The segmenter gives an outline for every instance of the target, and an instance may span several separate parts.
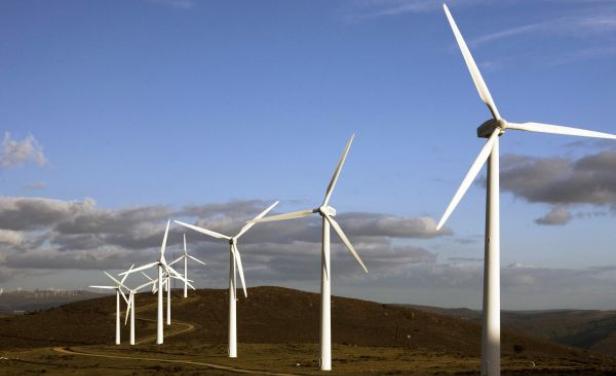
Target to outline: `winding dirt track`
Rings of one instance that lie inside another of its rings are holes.
[[[245,369],[228,366],[212,363],[187,360],[158,358],[134,356],[113,355],[102,353],[98,353],[89,351],[87,352],[80,348],[80,350],[75,350],[69,347],[54,347],[52,351],[65,355],[74,355],[92,357],[115,359],[128,359],[142,361],[161,363],[183,364],[203,367],[235,373],[257,375],[280,376],[300,376],[294,374]],[[188,322],[172,321],[176,325],[183,326],[183,328],[167,332],[164,336],[167,338],[195,331],[196,325]],[[135,342],[141,344],[155,341],[157,335],[152,335]],[[145,321],[156,322],[152,319],[138,318],[138,320]],[[147,310],[147,306],[138,311]]]
[[[166,333],[165,336],[167,338],[194,331],[196,327],[194,324],[186,322],[178,321],[172,321],[173,324],[183,326],[183,329],[175,330]],[[150,342],[155,342],[156,338],[156,334],[149,336],[145,337],[135,342],[137,345]],[[140,322],[141,321],[157,322],[153,319],[149,319],[139,318]]]
[[[117,359],[127,359],[145,361],[160,363],[165,363],[182,364],[206,367],[213,369],[226,371],[234,373],[258,375],[281,376],[299,376],[294,374],[282,373],[254,370],[244,369],[227,366],[211,363],[186,360],[181,360],[157,358],[111,355],[96,353],[92,353],[80,351],[76,351],[69,348],[60,347],[56,347],[52,349],[59,353],[67,355],[78,355],[82,356],[106,358]]]

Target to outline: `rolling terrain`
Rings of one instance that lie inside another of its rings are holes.
[[[564,310],[526,311],[503,311],[501,317],[502,325],[510,330],[521,331],[531,335],[547,339],[563,345],[599,352],[616,357],[616,311],[584,310]],[[409,306],[417,309],[446,315],[479,323],[481,319],[481,312],[463,308],[457,309],[450,309],[420,306]]]
[[[104,295],[87,291],[79,290],[51,290],[38,290],[30,291],[26,290],[4,291],[0,294],[0,315],[18,314],[33,311],[46,309],[65,304],[77,301],[99,297]]]
[[[113,346],[115,297],[106,297],[77,302],[35,313],[0,319],[0,352],[5,361],[0,374],[25,374],[45,369],[46,374],[125,374],[149,374],[156,370],[179,374],[194,374],[198,369],[207,368],[214,374],[238,373],[232,367],[262,374],[266,370],[276,373],[317,374],[319,311],[320,298],[318,294],[276,287],[249,288],[248,299],[240,299],[238,306],[238,333],[240,357],[235,360],[226,358],[227,294],[225,290],[198,290],[186,299],[181,298],[178,290],[173,300],[173,325],[166,328],[165,345],[153,346],[155,299],[150,293],[137,296],[137,338],[141,343],[136,346]],[[390,305],[333,296],[332,305],[332,321],[334,349],[334,373],[354,375],[409,374],[478,374],[481,328],[475,320],[455,317],[422,309]],[[616,374],[616,359],[596,353],[560,345],[542,338],[535,338],[506,329],[503,333],[503,356],[504,374],[526,375],[535,374],[581,375]],[[123,342],[128,338],[128,330],[124,327]]]

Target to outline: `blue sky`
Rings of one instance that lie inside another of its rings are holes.
[[[119,1],[3,1],[0,6],[0,129],[15,142],[24,142],[31,135],[44,154],[45,163],[27,159],[4,166],[0,171],[1,193],[4,198],[44,198],[67,202],[93,199],[98,209],[111,212],[146,207],[180,208],[189,205],[281,200],[280,212],[318,204],[344,142],[354,131],[357,136],[332,202],[340,213],[375,213],[405,219],[439,217],[482,144],[474,131],[490,114],[478,98],[439,3],[427,0],[268,1],[217,2],[183,0]],[[616,59],[616,4],[612,1],[458,1],[449,4],[503,116],[514,121],[540,121],[615,133]],[[593,286],[593,268],[616,266],[613,208],[616,189],[608,169],[603,170],[606,179],[595,185],[607,194],[599,200],[577,195],[558,203],[543,196],[533,202],[525,188],[516,185],[502,191],[502,265],[510,270],[513,282],[503,282],[513,308],[571,306],[616,308],[607,291],[616,284],[616,268],[601,273],[601,287]],[[477,261],[483,254],[484,191],[480,184],[472,188],[449,222],[449,235],[382,235],[388,245],[420,248],[435,257],[389,279],[384,269],[364,279],[352,266],[352,259],[340,254],[340,263],[350,264],[348,274],[342,273],[336,292],[378,300],[445,305],[480,305],[480,287],[455,280],[444,286],[429,272],[420,288],[414,286],[416,274],[440,268],[468,271],[471,281],[481,277]],[[25,254],[56,252],[70,258],[71,250],[54,248],[57,222],[24,230],[21,247],[4,249],[4,286],[81,288],[91,282],[87,272],[68,280],[59,267],[52,270],[10,260]],[[567,137],[509,132],[501,144],[501,153],[534,161],[571,161],[604,154],[613,159],[612,145]],[[591,276],[576,282],[591,297],[570,299],[561,291],[543,291],[532,284],[578,270]],[[255,273],[252,284],[280,284],[316,289],[298,279],[270,280]],[[534,222],[554,208],[567,215],[549,226]],[[206,258],[215,246],[205,242],[198,251]],[[203,286],[220,284],[221,279],[204,277]],[[80,255],[99,251],[79,245]],[[101,268],[117,266],[101,258]],[[129,247],[125,251],[127,261],[136,250]],[[545,293],[555,297],[545,303]]]

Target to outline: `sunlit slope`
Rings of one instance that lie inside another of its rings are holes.
[[[420,309],[380,304],[362,300],[334,297],[332,302],[333,338],[334,343],[364,346],[404,347],[419,350],[474,356],[480,355],[481,326],[476,322]],[[107,297],[69,304],[34,314],[1,319],[0,326],[0,345],[3,349],[80,344],[112,344],[114,337],[115,297]],[[318,343],[320,298],[318,294],[277,287],[256,287],[248,290],[248,299],[240,298],[238,305],[238,334],[240,343]],[[173,305],[173,319],[196,324],[196,330],[167,340],[169,344],[191,343],[225,344],[227,336],[227,290],[206,290],[192,291],[188,299],[183,299],[179,290],[174,292]],[[503,337],[503,353],[542,354],[576,356],[584,356],[582,351],[573,350],[548,341],[504,330]],[[155,297],[150,294],[140,294],[137,298],[137,318],[155,319]],[[153,322],[138,319],[137,338],[149,336],[153,333]],[[128,331],[124,327],[123,340],[128,339]]]

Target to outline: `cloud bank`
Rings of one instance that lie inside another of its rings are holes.
[[[69,201],[38,197],[0,197],[0,281],[7,282],[24,275],[34,276],[40,280],[59,273],[91,270],[87,281],[75,280],[75,289],[104,279],[101,270],[123,270],[133,263],[140,265],[156,259],[167,218],[180,218],[229,235],[237,233],[245,221],[253,217],[271,203],[260,200],[250,200],[175,207],[156,205],[111,209],[98,207],[94,200]],[[336,237],[332,236],[332,270],[338,293],[354,294],[376,300],[387,299],[384,294],[402,289],[432,296],[442,294],[441,302],[478,307],[480,299],[473,303],[468,297],[481,293],[483,260],[471,257],[451,257],[440,261],[437,253],[419,244],[428,239],[440,238],[455,247],[458,242],[446,232],[436,232],[433,219],[424,217],[403,217],[382,213],[353,212],[339,215],[339,222],[348,234],[370,271],[366,276]],[[316,217],[285,222],[258,224],[239,241],[248,285],[275,284],[317,290],[320,270],[320,219]],[[528,296],[534,294],[552,294],[567,285],[587,298],[597,288],[606,289],[616,281],[616,268],[558,269],[512,264],[503,267],[503,289]],[[187,232],[189,251],[208,263],[208,267],[193,265],[191,272],[200,286],[221,288],[226,284],[229,256],[226,242],[214,240],[194,232]],[[169,238],[167,256],[170,261],[179,255],[183,229],[173,225]],[[396,299],[403,302],[417,300],[400,292]],[[451,291],[457,292],[448,299],[444,296]],[[371,296],[367,288],[377,291]]]
[[[271,203],[259,200],[239,201],[184,206],[179,208],[157,205],[115,209],[99,208],[94,200],[68,201],[39,197],[0,197],[0,246],[4,255],[3,266],[15,269],[125,269],[131,262],[144,263],[154,258],[161,244],[165,221],[170,218],[181,218],[222,233],[232,235],[238,232],[242,225]],[[375,274],[383,269],[418,262],[434,262],[437,256],[423,248],[397,243],[396,240],[433,238],[448,235],[447,231],[436,231],[434,220],[426,217],[411,218],[375,213],[357,213],[340,214],[339,221]],[[320,249],[320,219],[316,218],[258,225],[241,238],[240,247],[248,260],[255,260],[257,275],[267,279],[284,280],[307,278],[320,269],[307,270],[304,261],[318,262]],[[187,231],[190,247],[199,251],[216,248],[216,252],[207,252],[214,266],[219,263],[223,270],[227,259],[226,244],[193,232]],[[183,228],[173,225],[167,247],[177,250],[181,243]],[[358,270],[349,256],[341,269],[341,273],[354,273]],[[348,256],[334,235],[335,258]]]

